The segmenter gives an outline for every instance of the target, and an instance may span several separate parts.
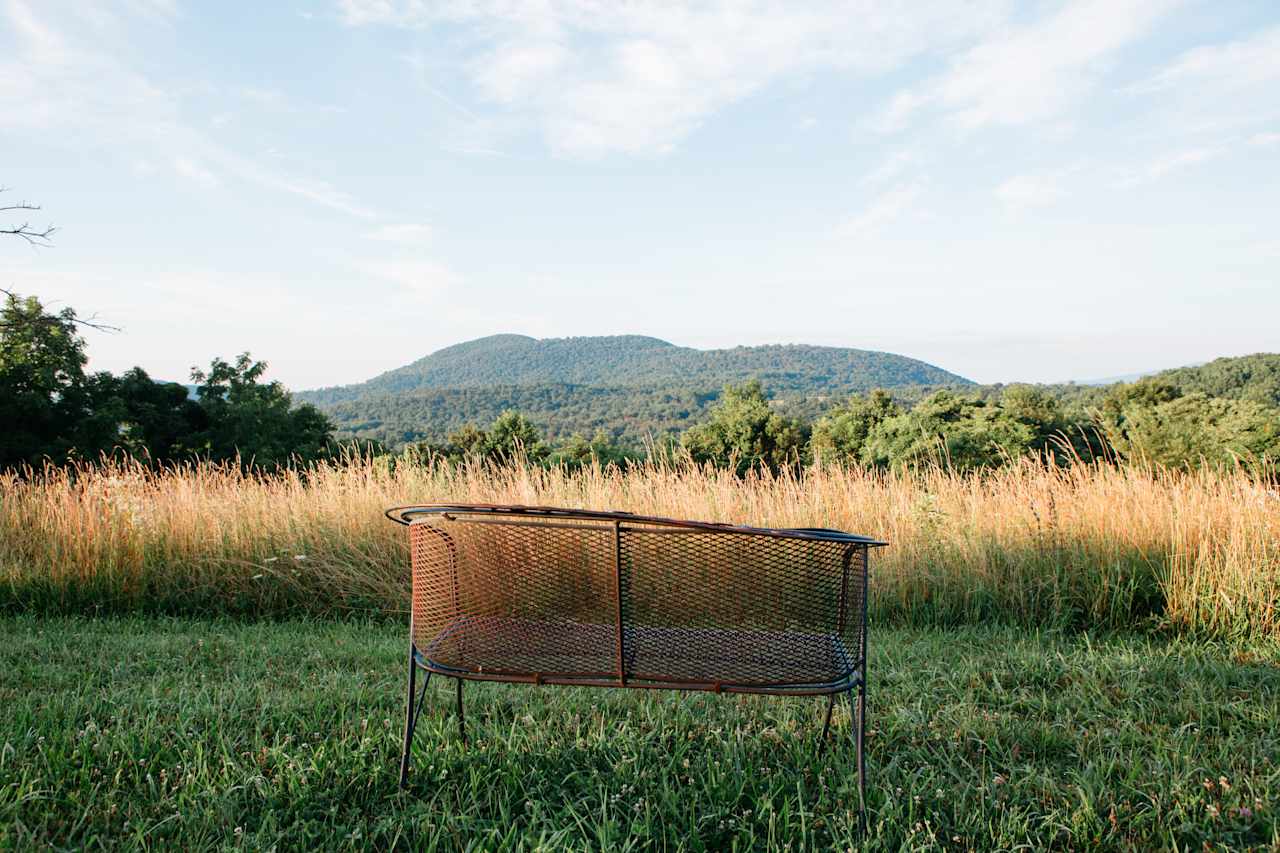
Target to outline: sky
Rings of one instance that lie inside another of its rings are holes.
[[[57,225],[50,248],[0,241],[0,285],[120,327],[117,333],[86,331],[92,369],[120,371],[139,364],[155,378],[186,380],[191,367],[247,350],[271,365],[270,376],[298,389],[360,381],[456,342],[505,331],[543,337],[640,333],[699,348],[805,342],[905,353],[981,382],[1086,380],[1280,348],[1280,3],[1158,0],[656,3],[589,0],[335,0],[259,3],[158,0],[0,0],[0,187],[0,202],[35,201],[32,226]]]

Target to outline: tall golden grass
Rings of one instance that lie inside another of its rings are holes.
[[[874,535],[892,543],[873,554],[872,617],[938,623],[992,620],[1030,624],[1118,627],[1154,623],[1209,634],[1280,634],[1280,493],[1247,473],[1177,472],[1150,467],[1079,464],[1060,468],[1024,460],[978,476],[935,469],[912,473],[820,468],[797,474],[735,476],[722,471],[653,463],[623,472],[612,468],[572,471],[515,465],[501,469],[408,463],[383,458],[319,465],[268,477],[246,474],[234,465],[192,464],[158,472],[133,462],[111,462],[68,470],[51,468],[26,478],[0,476],[0,607],[11,610],[317,613],[406,610],[408,578],[405,530],[383,518],[382,509],[398,503],[458,501],[621,509],[651,514],[772,526],[821,526]]]

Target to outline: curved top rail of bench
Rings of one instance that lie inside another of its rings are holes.
[[[875,547],[884,546],[889,543],[864,536],[823,528],[763,528],[722,523],[682,520],[656,516],[640,515],[624,511],[600,511],[537,506],[480,504],[428,504],[398,506],[386,510],[385,515],[391,520],[403,525],[409,525],[417,518],[424,516],[456,514],[589,521],[619,522],[672,527],[718,533],[746,534],[779,538],[849,543]]]

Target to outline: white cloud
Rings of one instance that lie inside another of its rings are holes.
[[[956,0],[921,0],[906,11],[871,0],[836,0],[799,4],[770,0],[712,5],[691,1],[602,5],[596,0],[514,4],[493,0],[439,5],[407,0],[340,0],[340,16],[351,26],[379,25],[423,29],[446,27],[481,37],[456,39],[463,56],[450,66],[465,69],[480,99],[524,117],[555,151],[582,156],[612,152],[657,153],[669,151],[711,115],[781,79],[828,69],[865,76],[884,72],[930,50],[944,50],[991,29],[1004,5],[1003,0],[963,3]]]
[[[1156,92],[1172,89],[1211,88],[1220,92],[1248,87],[1280,80],[1280,27],[1274,27],[1252,36],[1225,44],[1201,46],[1185,52],[1178,59],[1143,82],[1131,88],[1132,92]]]
[[[1152,111],[1152,118],[1159,119],[1166,137],[1187,138],[1246,133],[1252,128],[1272,123],[1280,117],[1280,99],[1275,95],[1280,86],[1280,26],[1275,26],[1224,44],[1200,46],[1184,52],[1171,62],[1146,76],[1139,82],[1122,90],[1138,104]]]
[[[905,129],[920,110],[937,98],[931,93],[905,90],[895,94],[885,108],[871,122],[873,129],[883,133],[895,133]]]
[[[461,282],[459,276],[444,265],[431,261],[415,259],[392,259],[367,262],[358,265],[359,271],[367,275],[393,283],[409,293],[419,297],[438,297]]]
[[[71,134],[93,139],[97,145],[122,151],[132,160],[144,159],[170,163],[179,174],[208,187],[236,179],[292,195],[351,216],[373,219],[375,212],[324,180],[312,179],[262,165],[262,158],[243,155],[207,136],[203,129],[186,121],[182,98],[130,67],[123,58],[135,54],[127,41],[112,41],[129,20],[105,7],[76,6],[61,16],[43,6],[37,8],[20,0],[10,0],[0,7],[0,20],[7,20],[17,37],[11,49],[0,55],[0,128]],[[168,4],[162,2],[130,7],[149,19],[165,12]]]
[[[995,191],[997,198],[1009,208],[1016,210],[1047,206],[1066,198],[1069,194],[1063,183],[1063,174],[1026,174],[1012,177],[999,185]]]
[[[878,228],[898,218],[910,209],[924,193],[925,184],[922,179],[892,188],[876,197],[863,212],[838,226],[837,231],[845,235],[858,235]]]
[[[217,177],[197,161],[187,157],[180,156],[173,159],[173,165],[176,172],[205,188],[216,188],[219,184]]]
[[[537,43],[513,42],[498,46],[486,55],[474,62],[472,71],[475,84],[492,100],[508,103],[533,95],[541,81],[557,74],[570,60],[569,51],[561,44],[553,40]]]
[[[421,244],[430,239],[433,229],[429,224],[406,223],[383,225],[367,233],[366,238],[374,240],[388,242],[412,244]]]
[[[1130,188],[1157,180],[1173,172],[1180,171],[1218,156],[1225,151],[1221,148],[1209,148],[1205,147],[1182,150],[1166,154],[1135,170],[1117,182],[1119,188]]]
[[[1254,146],[1265,147],[1280,144],[1280,132],[1264,132],[1255,134],[1249,139],[1249,143]]]
[[[865,175],[860,182],[871,186],[887,183],[896,178],[916,161],[914,153],[907,151],[897,151],[884,160],[878,167]]]
[[[1004,28],[961,54],[944,73],[920,86],[896,94],[877,123],[881,129],[890,131],[904,128],[912,117],[929,105],[942,110],[952,122],[967,130],[990,125],[1016,125],[1057,118],[1079,103],[1101,81],[1117,51],[1144,35],[1159,18],[1177,4],[1177,0],[1073,0],[1048,17],[1025,26]]]

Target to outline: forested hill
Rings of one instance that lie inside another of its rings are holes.
[[[326,407],[367,396],[446,389],[471,389],[513,386],[577,385],[599,387],[661,387],[701,391],[717,390],[725,384],[757,378],[774,393],[826,395],[911,385],[958,386],[973,384],[966,379],[919,360],[893,354],[856,349],[802,345],[775,345],[706,350],[677,346],[656,338],[640,336],[614,336],[541,339],[509,334],[486,337],[442,349],[422,359],[359,384],[299,392],[297,399]]]
[[[1249,356],[1220,358],[1202,365],[1173,369],[1158,373],[1155,377],[1180,388],[1185,392],[1200,392],[1212,397],[1248,400],[1280,408],[1280,354],[1257,353]]]

